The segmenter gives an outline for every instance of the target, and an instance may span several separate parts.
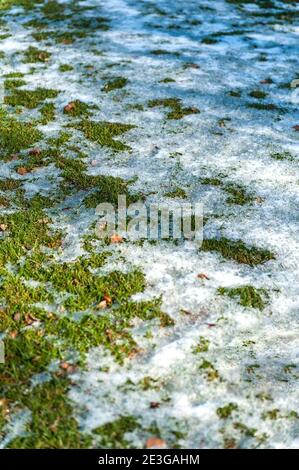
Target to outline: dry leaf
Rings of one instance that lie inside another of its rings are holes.
[[[112,244],[116,244],[124,242],[123,241],[123,239],[121,235],[115,234],[110,237],[110,241]]]
[[[18,336],[18,332],[17,331],[13,331],[9,333],[10,338],[14,339]]]
[[[293,128],[295,131],[299,132],[299,125],[294,125]]]
[[[160,403],[158,402],[151,402],[150,404],[150,408],[152,409],[156,409],[160,407]]]
[[[30,149],[28,153],[30,155],[37,156],[41,154],[41,150],[38,148],[32,148],[34,149]]]
[[[103,309],[107,308],[107,304],[106,300],[104,300],[100,302],[97,306],[98,309]]]
[[[6,224],[0,224],[0,229],[1,231],[5,231],[8,227],[8,225]]]
[[[24,175],[28,173],[27,169],[24,167],[20,167],[17,169],[17,173],[20,175]]]
[[[112,298],[107,294],[105,294],[103,298],[104,302],[105,300],[107,304],[110,305],[112,304]]]
[[[206,274],[202,273],[200,273],[196,276],[200,279],[204,279],[209,280],[209,278]]]
[[[149,449],[165,449],[166,447],[166,442],[160,438],[152,437],[146,441],[146,448]]]
[[[34,322],[39,321],[31,314],[26,314],[25,317],[25,323],[28,325],[32,325]]]
[[[73,109],[74,111],[75,106],[75,102],[69,102],[64,108],[64,112],[68,113],[72,111]]]
[[[14,321],[18,321],[16,322],[20,321],[21,317],[21,314],[20,313],[16,313],[13,318],[14,318]]]

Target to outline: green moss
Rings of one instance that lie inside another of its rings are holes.
[[[75,69],[74,68],[72,65],[68,64],[61,64],[59,67],[58,71],[59,69],[59,71],[64,73],[65,72],[71,71]]]
[[[140,427],[138,422],[135,417],[131,416],[121,416],[121,417],[112,422],[107,423],[95,429],[93,433],[100,437],[100,448],[109,449],[125,449],[130,448],[130,444],[125,438],[125,434],[133,431]]]
[[[127,84],[128,83],[128,79],[124,77],[117,77],[110,80],[106,83],[102,89],[105,92],[109,92],[113,90],[118,89],[124,88]]]
[[[12,179],[13,178],[8,178],[6,179],[0,180],[0,190],[3,191],[12,191],[19,188],[21,184],[22,183],[18,180]]]
[[[121,135],[135,127],[134,125],[118,123],[116,122],[108,122],[102,121],[98,122],[85,119],[78,123],[69,125],[76,129],[81,131],[87,139],[92,141],[102,146],[108,147],[115,151],[119,151],[130,150],[130,147],[115,139],[115,137]]]
[[[218,41],[217,39],[210,36],[204,38],[200,41],[204,44],[209,45],[213,45],[219,42]]]
[[[9,448],[41,449],[51,448],[49,449],[69,449],[86,448],[91,446],[91,437],[80,432],[78,423],[73,416],[73,406],[67,395],[69,384],[68,378],[54,378],[50,381],[36,386],[28,395],[23,396],[22,405],[31,411],[31,418],[30,422],[27,426],[25,435],[16,438],[10,443]]]
[[[59,245],[61,236],[58,234],[50,235],[48,231],[49,218],[47,223],[42,222],[45,220],[44,213],[40,207],[36,207],[30,208],[30,202],[26,201],[29,207],[27,210],[18,211],[7,215],[0,216],[1,223],[6,224],[8,227],[9,235],[0,241],[0,261],[4,264],[8,261],[15,262],[22,256],[26,254],[30,250],[37,250],[41,245],[50,247]]]
[[[197,345],[194,347],[193,352],[197,354],[198,353],[200,353],[207,352],[209,348],[210,341],[204,337],[202,336],[201,336],[199,341]]]
[[[221,419],[226,419],[230,417],[231,417],[232,413],[238,409],[238,406],[234,403],[230,403],[222,407],[219,407],[216,412],[217,412],[218,417]]]
[[[203,360],[199,367],[200,370],[204,373],[205,377],[208,381],[213,381],[219,379],[219,374],[217,370],[212,363],[206,360]]]
[[[263,413],[262,416],[263,419],[276,420],[280,418],[281,417],[280,412],[280,410],[276,408],[276,409],[269,410]]]
[[[236,90],[231,90],[229,93],[230,96],[238,98],[241,98],[241,92]]]
[[[20,72],[12,72],[7,74],[6,75],[5,73],[4,78],[11,79],[18,79],[16,78],[20,79],[24,77],[24,74]]]
[[[29,147],[41,139],[42,133],[36,129],[33,123],[27,122],[22,122],[10,117],[0,109],[0,149],[2,153],[2,156],[7,156],[20,151]]]
[[[95,106],[91,106],[86,103],[79,100],[75,100],[71,102],[64,108],[64,114],[67,114],[68,116],[77,117],[85,117],[89,115],[91,109]]]
[[[229,204],[235,204],[240,205],[251,204],[255,198],[250,194],[239,184],[226,182],[219,178],[212,177],[210,178],[201,178],[201,184],[219,187],[227,193],[228,195],[226,202]]]
[[[249,103],[246,105],[250,108],[253,108],[259,110],[264,110],[285,112],[285,109],[282,107],[280,107],[272,103]]]
[[[265,99],[267,95],[267,93],[263,91],[259,90],[254,90],[250,92],[249,95],[250,96],[257,99]]]
[[[28,63],[36,63],[40,62],[44,63],[49,61],[51,57],[51,53],[45,50],[41,50],[35,47],[31,46],[25,51],[23,62]]]
[[[30,109],[34,109],[35,108],[42,103],[47,99],[52,99],[58,96],[59,91],[51,89],[41,88],[37,88],[34,90],[14,90],[13,93],[8,96],[5,96],[4,100],[5,104],[13,106],[22,106],[26,107]]]
[[[174,79],[170,77],[167,77],[159,81],[159,83],[172,83],[176,81]]]
[[[107,176],[102,175],[94,178],[94,185],[97,189],[92,193],[85,198],[84,202],[87,208],[95,208],[99,204],[103,202],[108,202],[113,204],[116,206],[118,202],[118,195],[125,195],[127,199],[127,203],[128,205],[134,202],[136,202],[142,197],[138,194],[131,194],[128,188],[129,183],[121,178],[117,177]]]
[[[247,264],[253,266],[264,263],[275,258],[274,254],[267,250],[245,245],[241,240],[236,241],[232,240],[223,237],[219,239],[206,239],[203,241],[202,248],[203,251],[214,251],[219,253],[225,258],[233,260],[239,263]]]
[[[274,159],[275,160],[282,161],[286,160],[287,161],[294,161],[294,157],[293,156],[290,152],[286,151],[282,152],[279,152],[271,153],[270,157]]]
[[[26,85],[26,81],[22,79],[16,79],[18,78],[13,79],[13,78],[11,79],[6,79],[4,83],[4,86],[5,90],[12,90],[18,87]]]
[[[222,295],[226,295],[231,298],[238,298],[241,305],[245,307],[256,308],[260,310],[264,309],[266,305],[265,297],[267,292],[263,289],[257,289],[249,285],[236,288],[219,288],[218,293]]]
[[[55,107],[54,103],[45,103],[40,110],[41,116],[41,122],[44,126],[45,125],[50,122],[55,120]]]
[[[181,199],[187,198],[187,194],[185,190],[181,188],[177,188],[173,190],[166,193],[165,196],[171,198],[183,198]]]
[[[173,120],[171,119],[177,120],[182,118],[187,115],[193,114],[197,114],[201,111],[198,109],[194,107],[190,107],[186,108],[181,105],[181,100],[178,98],[166,98],[164,99],[159,99],[151,100],[148,102],[148,106],[152,108],[153,107],[167,107],[171,108],[171,110],[167,115],[167,119]]]

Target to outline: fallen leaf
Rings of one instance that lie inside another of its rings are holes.
[[[9,334],[10,338],[14,339],[18,336],[18,332],[16,331],[11,331]]]
[[[21,318],[21,314],[19,312],[15,314],[13,318],[15,319],[13,320],[19,322]]]
[[[41,150],[38,148],[32,148],[34,149],[30,149],[28,153],[30,155],[37,156],[41,154]]]
[[[75,106],[75,102],[69,102],[64,108],[64,112],[68,113],[72,111],[73,109],[74,111]]]
[[[25,323],[28,325],[32,325],[34,322],[39,321],[31,314],[26,314],[25,317]]]
[[[294,125],[293,128],[295,131],[299,132],[299,125]]]
[[[24,175],[28,173],[27,169],[24,167],[20,167],[17,169],[17,173],[20,175]]]
[[[112,298],[107,294],[105,294],[103,298],[104,302],[105,300],[107,304],[110,305],[112,304]]]
[[[149,449],[165,449],[166,447],[166,442],[160,438],[152,437],[146,441],[146,448]]]
[[[112,244],[116,244],[124,242],[123,241],[123,239],[121,235],[115,234],[110,237],[110,241]]]
[[[1,231],[5,231],[8,227],[8,225],[6,224],[0,224],[0,229]]]
[[[106,300],[102,300],[97,306],[98,309],[103,309],[107,308],[107,304]]]
[[[209,280],[209,278],[206,274],[202,273],[200,273],[196,276],[200,279],[204,279]]]
[[[151,402],[150,404],[150,408],[152,409],[156,409],[160,407],[160,403],[158,402]]]

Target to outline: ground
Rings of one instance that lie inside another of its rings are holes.
[[[128,448],[154,445],[176,448],[296,448],[299,444],[298,346],[299,272],[298,205],[299,199],[297,81],[298,77],[298,10],[297,1],[190,0],[184,3],[167,0],[86,0],[80,1],[0,0],[1,121],[0,128],[0,325],[6,363],[0,365],[0,446],[12,448]],[[201,247],[196,241],[151,240],[114,242],[95,236],[96,207],[99,202],[117,203],[118,194],[125,194],[130,203],[142,200],[147,203],[202,202],[204,209],[204,240]]]

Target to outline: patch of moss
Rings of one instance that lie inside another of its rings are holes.
[[[72,65],[68,64],[61,64],[58,69],[59,71],[65,73],[63,72],[73,71],[74,69],[74,67]]]
[[[86,448],[91,446],[91,437],[82,433],[79,428],[79,424],[73,416],[73,406],[67,395],[70,382],[68,378],[54,378],[46,383],[37,385],[31,392],[23,397],[22,401],[22,405],[31,411],[31,419],[29,423],[26,427],[25,435],[17,437],[10,443],[9,448],[36,449],[61,449],[66,448],[71,449]]]
[[[155,107],[167,107],[171,108],[171,110],[167,115],[167,119],[173,120],[177,120],[182,118],[185,116],[192,114],[197,114],[201,111],[198,109],[194,107],[190,107],[186,108],[181,105],[181,100],[178,98],[166,98],[164,99],[159,99],[151,100],[147,103],[150,108]]]
[[[165,194],[166,197],[173,198],[183,198],[181,199],[187,198],[187,194],[185,190],[181,188],[177,188],[175,189],[170,191]]]
[[[250,194],[239,184],[234,183],[226,182],[219,178],[212,177],[210,178],[201,178],[201,184],[219,187],[227,193],[228,195],[226,202],[229,204],[243,205],[253,203],[254,197]]]
[[[275,159],[273,160],[283,161],[285,160],[290,161],[294,161],[294,157],[293,156],[290,152],[286,151],[282,152],[279,152],[271,153],[271,158]]]
[[[246,264],[253,266],[264,263],[275,258],[274,254],[269,251],[269,250],[257,248],[252,246],[246,246],[243,241],[239,240],[231,240],[224,237],[218,239],[207,239],[203,240],[202,249],[204,251],[214,251],[219,253],[225,258],[233,260],[239,263]]]
[[[49,61],[51,57],[51,53],[45,50],[41,50],[35,47],[31,46],[25,51],[23,62],[28,63],[36,63],[40,62],[44,63]]]
[[[167,77],[159,81],[159,83],[172,83],[176,81],[174,79],[170,77]]]
[[[217,370],[212,363],[206,360],[203,360],[199,367],[200,370],[204,373],[205,377],[208,381],[213,381],[219,379],[219,374]]]
[[[10,178],[6,178],[8,179],[4,179],[0,180],[0,190],[3,191],[12,191],[17,189],[20,187],[21,183],[19,180],[17,180]]]
[[[218,293],[222,295],[226,295],[231,298],[238,298],[241,305],[245,307],[256,308],[260,310],[264,309],[266,305],[265,297],[267,292],[263,289],[257,289],[252,286],[248,285],[236,288],[219,288]]]
[[[127,84],[128,83],[128,79],[124,77],[115,77],[107,82],[103,87],[102,90],[105,92],[109,92],[113,90],[118,89],[124,88]]]
[[[13,78],[11,79],[6,79],[4,83],[4,86],[5,90],[12,90],[19,87],[26,85],[26,81],[22,79],[18,78]]]
[[[118,122],[93,121],[85,119],[78,123],[69,125],[82,132],[88,140],[90,140],[102,146],[108,147],[115,151],[119,151],[130,150],[130,147],[115,139],[114,137],[121,135],[135,127],[134,125],[128,124],[116,123]]]
[[[27,148],[31,146],[42,138],[42,133],[36,128],[34,124],[30,122],[18,121],[15,119],[10,117],[4,112],[0,108],[0,147],[3,157],[8,156],[15,153]]]
[[[247,107],[259,110],[263,110],[268,111],[266,110],[273,111],[285,112],[285,109],[282,107],[278,106],[273,103],[249,103],[248,102]]]
[[[23,106],[29,109],[33,109],[42,103],[47,99],[52,99],[58,97],[59,91],[52,89],[41,88],[37,88],[34,90],[14,90],[13,93],[8,96],[5,96],[4,100],[5,104],[13,106]]]
[[[209,348],[210,341],[204,337],[202,336],[201,336],[199,341],[195,347],[194,346],[193,352],[197,354],[198,353],[200,353],[207,352]]]
[[[230,403],[222,407],[219,407],[216,412],[217,412],[218,417],[221,419],[226,419],[230,417],[231,417],[232,413],[238,409],[238,408],[237,404],[233,403]]]
[[[138,422],[135,417],[131,416],[121,416],[121,417],[112,422],[107,423],[95,429],[93,433],[100,437],[100,448],[109,449],[126,449],[131,448],[130,444],[125,438],[125,434],[133,431],[140,427]]]
[[[65,114],[72,117],[85,117],[89,115],[90,113],[90,109],[94,108],[94,106],[91,106],[86,103],[79,100],[75,100],[71,102],[64,108],[64,114]]]
[[[44,126],[45,125],[50,122],[55,120],[55,107],[54,103],[47,103],[43,105],[40,110],[41,116],[41,122]]]
[[[249,95],[250,96],[257,99],[265,99],[267,95],[267,93],[263,91],[259,90],[254,90],[250,92]]]

